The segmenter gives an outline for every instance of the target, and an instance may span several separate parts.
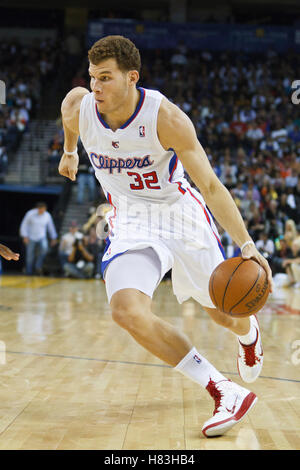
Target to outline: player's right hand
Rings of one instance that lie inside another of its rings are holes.
[[[4,245],[0,244],[0,255],[4,257],[7,260],[13,260],[18,261],[20,256],[19,254],[14,252],[9,248]]]
[[[69,155],[63,154],[60,161],[58,168],[58,170],[59,174],[68,178],[75,182],[76,179],[76,175],[78,170],[79,158],[78,154]]]

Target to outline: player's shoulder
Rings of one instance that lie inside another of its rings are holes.
[[[89,90],[83,87],[76,87],[72,89],[66,94],[66,95],[62,103],[62,111],[64,112],[71,111],[72,113],[75,111],[79,111],[80,109],[81,103],[83,98],[88,94],[90,94]]]
[[[157,127],[158,134],[161,142],[163,146],[169,145],[170,139],[174,142],[174,141],[181,140],[190,139],[195,136],[195,132],[194,127],[190,119],[177,105],[173,103],[165,97],[163,97],[160,106],[158,114]]]
[[[180,109],[179,107],[164,96],[161,101],[161,102],[158,114],[158,124],[165,126],[167,125],[171,127],[178,128],[184,128],[187,124],[190,125],[191,121],[185,112]]]

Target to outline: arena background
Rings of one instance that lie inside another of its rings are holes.
[[[67,231],[71,220],[84,224],[96,206],[106,200],[98,186],[93,201],[85,200],[80,207],[76,204],[77,184],[57,175],[57,165],[61,152],[62,133],[60,118],[60,105],[66,91],[79,84],[88,85],[86,52],[91,43],[104,34],[123,34],[134,40],[141,50],[143,69],[140,83],[146,87],[159,89],[186,111],[194,121],[200,141],[206,149],[219,177],[227,169],[233,178],[222,177],[238,203],[248,196],[256,201],[254,212],[260,211],[260,218],[253,222],[251,234],[258,239],[259,233],[265,229],[267,216],[277,211],[267,229],[274,244],[283,233],[285,221],[291,217],[299,225],[299,194],[299,106],[292,103],[292,82],[300,77],[300,64],[297,55],[300,51],[300,5],[296,0],[283,3],[276,1],[213,1],[204,3],[190,0],[134,1],[122,2],[111,0],[108,6],[98,6],[99,2],[88,0],[83,8],[81,1],[52,1],[41,4],[36,1],[0,1],[0,34],[1,40],[0,77],[6,84],[7,103],[0,110],[1,151],[0,172],[0,240],[22,254],[20,263],[14,264],[2,260],[2,272],[24,271],[24,249],[19,233],[20,222],[25,213],[41,200],[46,202],[60,235]],[[241,113],[248,102],[260,120],[264,136],[257,142],[245,137],[251,118],[245,118],[246,125],[239,135],[234,125],[234,112]],[[267,96],[264,105],[254,107],[253,96],[259,94],[255,84],[249,87],[252,64],[268,75],[266,82],[261,81]],[[246,75],[224,86],[222,67],[236,66],[239,61],[247,70]],[[286,130],[285,137],[277,139],[280,148],[261,151],[259,146],[278,126]],[[57,259],[45,262],[45,274],[59,274]],[[247,220],[253,219],[253,212],[242,204],[241,212]],[[280,200],[284,193],[295,198],[290,204]],[[15,109],[25,110],[22,115],[15,119]],[[223,136],[223,126],[230,128],[229,135]],[[269,182],[264,181],[260,171],[269,177]],[[219,114],[224,101],[226,112]],[[247,172],[251,172],[253,179],[247,179]],[[53,139],[57,134],[58,140],[57,147]],[[275,199],[276,211],[270,202]],[[225,233],[224,244],[229,244]],[[57,256],[57,246],[52,255]],[[293,179],[286,184],[286,177]]]

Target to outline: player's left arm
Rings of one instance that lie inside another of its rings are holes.
[[[159,111],[157,129],[159,139],[162,145],[166,150],[170,148],[174,149],[185,169],[203,196],[207,205],[218,222],[231,237],[240,248],[247,241],[252,241],[239,210],[226,187],[219,180],[210,164],[206,154],[197,137],[195,129],[189,117],[174,104],[163,98]],[[246,246],[243,250],[242,254],[243,258],[255,258],[266,270],[271,288],[273,284],[271,270],[267,261],[259,252],[254,243]]]

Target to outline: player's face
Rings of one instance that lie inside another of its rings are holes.
[[[89,72],[91,79],[90,86],[96,100],[99,111],[104,114],[116,111],[121,106],[125,103],[128,96],[130,85],[130,78],[129,76],[130,72],[122,72],[118,67],[116,60],[111,58],[101,62],[97,65],[90,63],[89,68]]]

